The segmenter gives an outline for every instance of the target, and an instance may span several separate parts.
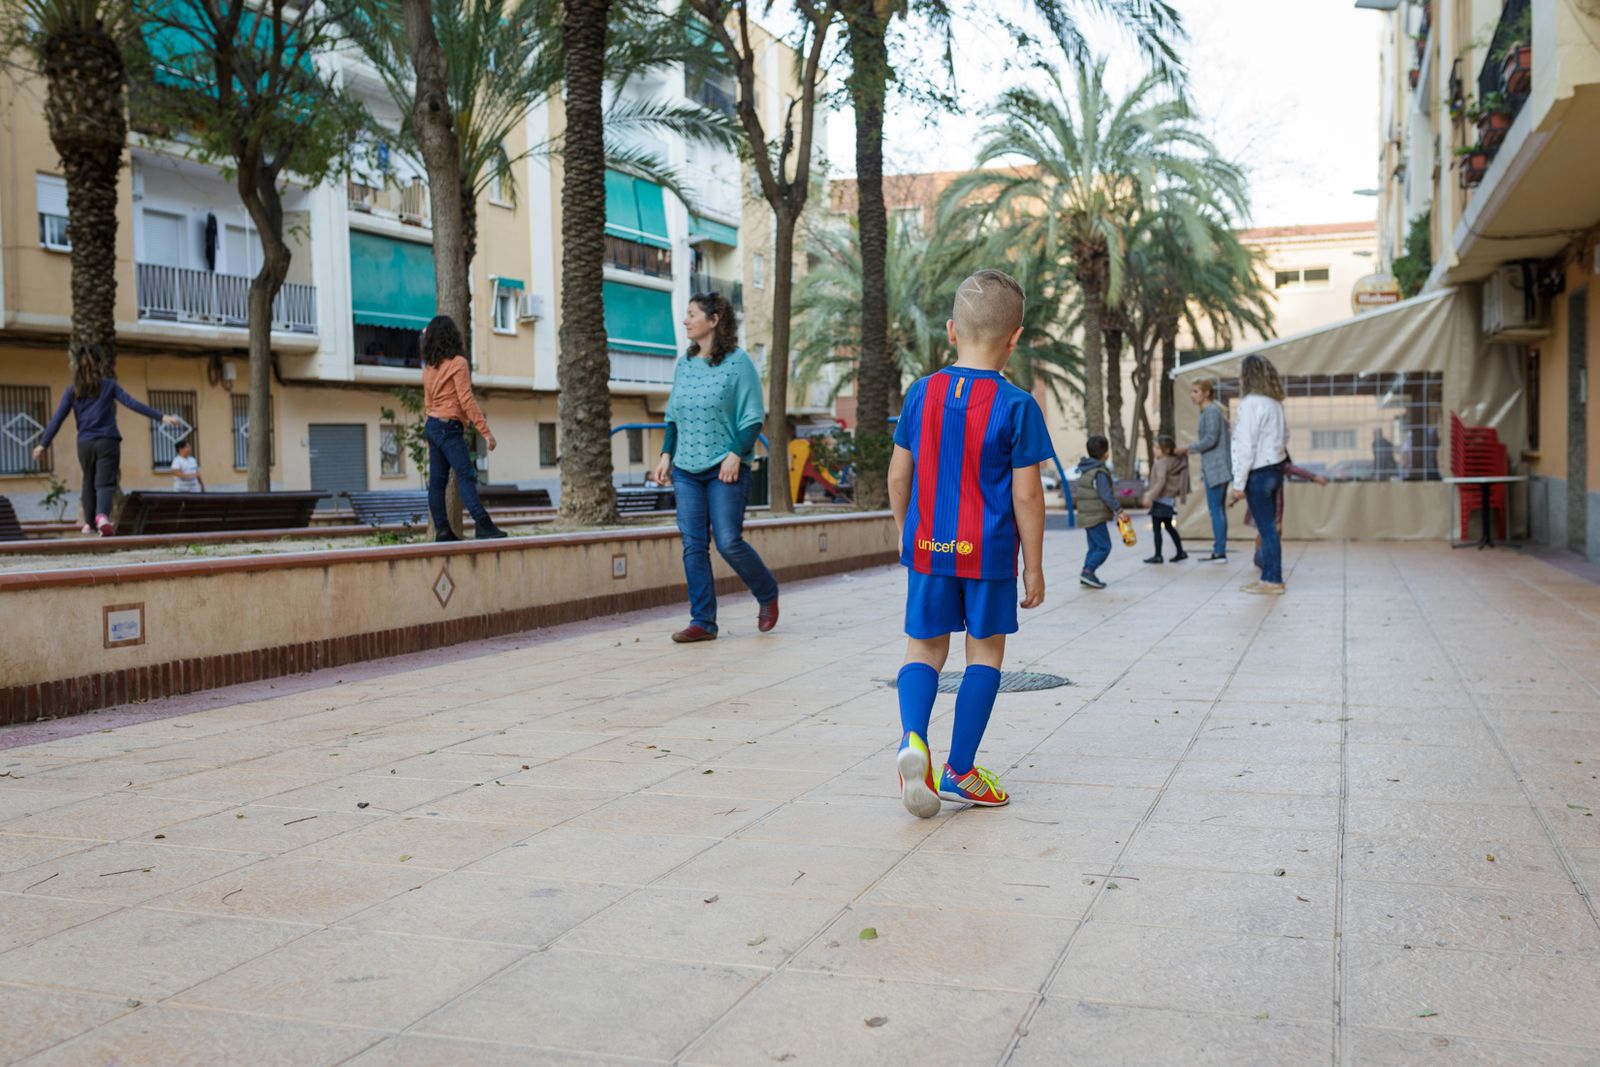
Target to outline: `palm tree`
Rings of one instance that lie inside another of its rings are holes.
[[[1007,171],[977,171],[953,183],[947,195],[964,201],[985,192],[993,197],[995,212],[1033,218],[1051,251],[1062,250],[1071,260],[1082,296],[1083,357],[1087,432],[1106,433],[1104,343],[1109,309],[1121,299],[1127,262],[1126,239],[1131,220],[1143,207],[1187,189],[1199,200],[1223,180],[1215,148],[1193,125],[1187,104],[1166,91],[1158,73],[1146,76],[1120,102],[1112,99],[1104,84],[1105,60],[1079,71],[1072,99],[1053,74],[1046,93],[1023,87],[1006,92],[993,109],[977,159],[979,167],[1005,159],[1027,164]]]
[[[98,353],[108,373],[113,370],[116,352],[115,319],[118,180],[127,134],[123,45],[138,29],[129,0],[22,0],[0,26],[0,44],[20,47],[46,79],[45,115],[52,143],[60,157],[67,191],[72,303],[69,363],[74,367],[83,353]]]
[[[992,25],[993,6],[973,1],[964,10],[947,0],[848,0],[842,5],[847,31],[847,50],[851,65],[846,85],[856,121],[855,158],[863,264],[861,298],[863,329],[859,350],[863,370],[857,396],[860,427],[882,426],[886,423],[891,390],[886,358],[888,318],[887,271],[887,215],[883,193],[883,126],[888,87],[896,77],[890,53],[891,24],[896,15],[925,21],[942,41],[945,66],[952,65],[954,22],[963,12]],[[1039,14],[1070,62],[1082,69],[1089,51],[1078,17],[1085,13],[1101,17],[1127,30],[1162,80],[1175,81],[1181,76],[1174,45],[1185,37],[1180,16],[1169,0],[1034,0],[1029,6]],[[883,466],[866,463],[859,479],[858,502],[879,508],[886,503],[887,450],[882,448]],[[1023,40],[1018,51],[1027,52],[1030,43]]]

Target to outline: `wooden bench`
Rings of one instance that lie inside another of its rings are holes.
[[[430,520],[427,493],[423,490],[383,490],[379,491],[349,491],[339,494],[348,499],[357,522],[369,526],[396,524],[426,526]]]
[[[672,489],[646,486],[623,486],[616,489],[617,505],[619,514],[636,514],[654,511],[675,511],[675,494]]]
[[[480,498],[486,508],[495,509],[522,509],[549,508],[553,507],[551,495],[548,490],[542,488],[522,489],[514,485],[480,484],[478,490]]]
[[[330,495],[325,491],[223,492],[188,493],[184,492],[135,490],[127,493],[118,523],[119,532],[134,535],[306,528],[317,503]]]
[[[0,495],[0,541],[21,541],[26,539],[23,531],[9,498]]]

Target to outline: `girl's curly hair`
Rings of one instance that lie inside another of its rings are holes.
[[[421,351],[424,362],[429,366],[436,366],[445,360],[458,356],[464,356],[464,340],[457,325],[449,315],[437,315],[429,323],[423,332],[421,340]]]
[[[720,292],[706,292],[691,296],[690,300],[708,318],[716,318],[716,324],[711,341],[711,350],[706,356],[709,366],[718,366],[726,356],[738,348],[738,318],[730,300]],[[689,344],[688,355],[693,356],[701,355],[701,347],[698,342]]]

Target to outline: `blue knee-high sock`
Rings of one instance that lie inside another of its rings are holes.
[[[939,674],[933,667],[924,663],[908,663],[901,668],[897,678],[897,688],[899,701],[902,733],[915,732],[926,742],[933,707],[937,693]]]
[[[948,762],[952,772],[962,776],[971,770],[998,693],[1001,675],[995,668],[981,665],[969,665],[966,669],[957,695],[952,739]]]

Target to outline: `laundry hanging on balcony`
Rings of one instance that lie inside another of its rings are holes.
[[[611,236],[662,249],[670,249],[663,189],[652,182],[608,169],[606,173],[606,233]]]
[[[435,277],[432,245],[355,231],[350,232],[352,312],[355,324],[422,331],[435,313]]]
[[[602,284],[608,347],[613,351],[672,357],[677,355],[677,346],[671,292],[608,281]]]

